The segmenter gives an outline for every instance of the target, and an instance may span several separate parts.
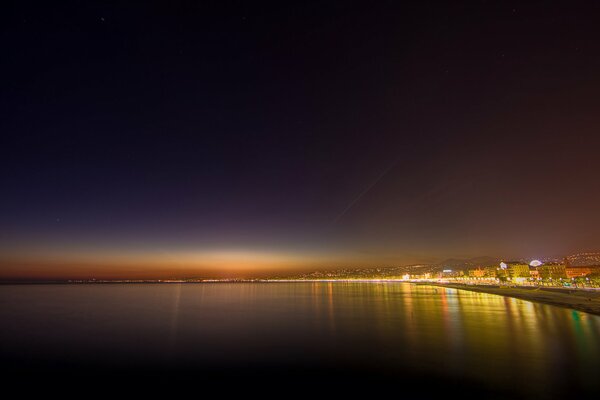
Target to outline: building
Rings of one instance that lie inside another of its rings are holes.
[[[438,275],[440,279],[441,278],[455,278],[464,276],[464,271],[460,270],[445,269]]]
[[[468,276],[471,277],[481,278],[486,276],[485,273],[486,272],[484,269],[480,268],[475,268],[477,269],[472,269],[468,270]]]
[[[574,278],[587,276],[596,273],[600,273],[600,265],[595,266],[566,266],[565,269],[566,276],[569,278]]]
[[[539,271],[535,268],[531,268],[530,270],[530,274],[532,278],[536,280],[540,278],[540,276]]]
[[[506,263],[508,264],[508,268],[509,274],[511,278],[530,278],[531,276],[530,272],[530,268],[528,264],[520,263]]]
[[[539,277],[543,279],[547,279],[551,278],[552,279],[567,278],[567,276],[565,264],[551,263],[546,263],[548,264],[543,264],[536,267],[535,268],[537,271]]]
[[[530,270],[530,266],[526,263],[515,261],[510,261],[508,262],[501,262],[498,271],[498,276],[503,276],[510,279],[525,278],[531,278]]]

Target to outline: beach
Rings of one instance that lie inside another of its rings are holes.
[[[492,285],[473,285],[454,283],[427,283],[427,285],[444,287],[505,296],[512,297],[529,301],[573,309],[586,312],[591,314],[600,315],[600,290],[594,289],[577,289],[538,287],[519,287]]]

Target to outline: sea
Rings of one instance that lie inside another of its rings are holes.
[[[72,284],[0,285],[0,372],[5,384],[50,391],[83,385],[88,388],[116,388],[116,384],[138,390],[212,387],[227,392],[261,390],[283,385],[289,393],[374,393],[378,390],[392,390],[400,398],[452,396],[486,398],[569,398],[600,393],[600,317],[578,311],[501,296],[454,289],[395,282],[264,282],[254,283]]]

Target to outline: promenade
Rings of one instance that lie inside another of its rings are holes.
[[[600,290],[594,289],[550,288],[552,287],[520,286],[480,285],[472,284],[429,282],[423,284],[471,291],[512,297],[530,301],[536,302],[583,311],[591,314],[600,315]]]

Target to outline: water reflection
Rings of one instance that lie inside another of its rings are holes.
[[[0,327],[1,353],[4,357],[36,357],[77,359],[86,361],[102,359],[110,363],[159,363],[166,353],[171,364],[196,366],[233,365],[335,365],[384,366],[390,370],[461,379],[548,397],[555,393],[567,393],[574,388],[595,389],[597,372],[600,368],[600,318],[585,313],[488,294],[400,283],[325,283],[208,284],[156,285],[0,286],[0,315],[3,321],[13,321]]]

